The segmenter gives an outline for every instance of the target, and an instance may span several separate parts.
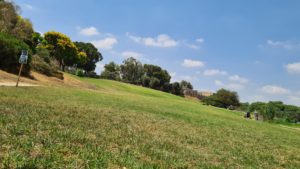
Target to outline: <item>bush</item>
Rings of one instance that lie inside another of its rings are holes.
[[[0,33],[0,61],[1,59],[0,65],[0,69],[13,73],[18,73],[19,68],[20,64],[19,63],[19,59],[21,52],[21,50],[28,50],[29,54],[28,63],[30,63],[31,59],[31,51],[29,50],[29,46],[21,40],[18,39],[14,37],[4,33]],[[22,75],[29,76],[30,70],[30,66],[29,64],[25,64],[23,68]]]
[[[91,71],[87,72],[85,74],[86,77],[95,78],[100,78],[100,76],[95,73],[97,72]]]
[[[217,107],[223,108],[236,107],[240,106],[239,97],[237,93],[235,92],[223,89],[221,89],[216,92],[218,93],[212,94],[214,95],[208,97],[204,99],[203,100],[204,103],[210,105]]]
[[[63,73],[59,72],[59,68],[52,63],[53,62],[48,63],[41,57],[37,56],[39,55],[34,55],[32,58],[32,62],[30,64],[33,70],[34,70],[45,75],[55,77],[60,79],[64,79],[63,77]]]
[[[80,77],[84,77],[85,73],[83,69],[77,69],[75,75],[79,76]]]

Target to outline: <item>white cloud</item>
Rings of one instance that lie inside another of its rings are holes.
[[[146,46],[157,47],[164,48],[168,48],[177,46],[179,43],[179,42],[173,39],[169,36],[165,34],[161,34],[156,37],[142,37],[134,36],[128,33],[126,35],[132,40],[137,43],[142,44]]]
[[[191,44],[186,44],[186,46],[192,49],[196,49],[194,50],[199,49],[199,46]]]
[[[100,74],[104,69],[104,64],[100,63],[102,62],[98,62],[97,61],[96,66],[95,72],[98,74]]]
[[[243,83],[244,84],[249,82],[249,80],[245,78],[241,77],[237,75],[232,75],[234,76],[230,76],[229,79],[229,80],[233,82]]]
[[[23,9],[31,11],[35,9],[34,8],[32,5],[25,3],[21,5],[23,8]]]
[[[205,39],[204,41],[204,38],[200,38],[196,39],[196,42],[200,43],[204,43]]]
[[[224,86],[223,82],[219,80],[216,80],[214,81],[216,86]]]
[[[119,41],[115,38],[113,37],[109,37],[101,40],[91,41],[91,43],[95,45],[95,47],[99,48],[97,49],[109,50],[113,48],[113,46],[117,44],[118,42]]]
[[[216,69],[207,69],[209,70],[205,70],[203,73],[204,76],[210,76],[223,75],[227,75],[227,72]]]
[[[97,29],[95,27],[91,26],[91,27],[79,29],[79,34],[86,36],[92,36],[99,35],[99,33]]]
[[[121,53],[122,56],[126,58],[132,57],[138,59],[139,59],[144,56],[143,55],[143,54],[137,52],[131,51],[125,51]]]
[[[290,90],[284,88],[279,86],[271,85],[265,85],[267,86],[263,86],[261,89],[262,92],[267,94],[276,95],[282,95],[289,94],[290,92]]]
[[[296,49],[300,48],[300,44],[298,43],[294,43],[290,41],[279,41],[267,40],[267,44],[270,46],[279,48],[283,48],[289,50]]]
[[[292,63],[288,64],[285,66],[288,72],[288,73],[293,74],[300,74],[300,62],[296,62],[298,63]]]
[[[176,76],[177,73],[175,72],[170,72],[170,75],[172,78]]]
[[[196,60],[184,59],[183,64],[182,62],[182,66],[191,68],[194,67],[204,67],[205,66],[204,62]]]

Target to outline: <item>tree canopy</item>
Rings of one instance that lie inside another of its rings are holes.
[[[72,66],[76,63],[80,61],[82,61],[83,60],[78,58],[83,57],[85,56],[82,54],[79,56],[78,48],[76,46],[70,39],[69,37],[61,33],[51,31],[53,32],[49,32],[45,33],[44,37],[47,42],[46,48],[49,50],[51,55],[56,58],[59,63],[61,68],[64,72],[65,68],[65,66]]]
[[[74,42],[74,43],[80,52],[84,52],[86,54],[86,58],[85,62],[81,62],[77,64],[77,67],[82,69],[88,72],[93,71],[94,71],[96,67],[96,63],[102,60],[103,58],[103,56],[102,55],[94,45],[90,43],[78,42]]]
[[[121,80],[120,73],[120,66],[113,62],[111,62],[109,63],[104,66],[104,70],[101,74],[100,77],[105,79],[116,80],[118,81]]]
[[[209,105],[210,105],[223,108],[229,108],[229,106],[238,106],[240,105],[239,98],[238,94],[235,92],[224,89],[220,89],[214,94],[208,97],[204,98],[203,102]]]
[[[143,74],[143,66],[141,62],[136,59],[132,57],[129,58],[123,61],[123,64],[119,67],[121,67],[121,74],[123,81],[134,84],[140,84],[141,82],[141,78]]]

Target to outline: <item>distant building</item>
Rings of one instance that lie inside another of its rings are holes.
[[[200,92],[196,90],[186,89],[187,90],[183,90],[185,91],[183,92],[185,96],[188,96],[197,98],[201,100],[205,98],[205,97],[209,97],[209,96],[213,95],[213,92],[203,91]]]

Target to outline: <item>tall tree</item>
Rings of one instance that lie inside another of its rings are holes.
[[[77,67],[83,69],[88,72],[93,71],[94,71],[96,67],[96,63],[102,60],[103,58],[103,56],[102,55],[94,45],[90,43],[78,42],[74,42],[74,43],[80,52],[85,52],[86,54],[86,62],[83,64],[78,64]]]
[[[58,32],[48,32],[46,33],[45,33],[44,37],[47,42],[47,48],[50,52],[51,56],[55,57],[56,59],[59,63],[62,70],[63,71],[65,70],[65,66],[72,66],[77,63],[78,63],[79,59],[79,55],[78,49],[74,43],[70,40],[70,38],[63,34]]]
[[[170,82],[171,77],[167,71],[162,69],[162,68],[156,65],[146,64],[144,66],[144,76],[147,76],[142,78],[143,79],[143,83],[147,84],[148,80],[150,85],[145,87],[150,87],[155,89],[162,90],[164,89],[164,86],[165,84]]]
[[[224,89],[220,89],[214,94],[213,95],[203,99],[203,102],[209,105],[210,105],[223,108],[228,108],[230,106],[238,106],[240,105],[239,98],[238,94],[235,92]]]
[[[101,73],[100,77],[106,79],[114,80],[118,80],[119,81],[121,79],[120,74],[120,66],[113,62],[109,62],[111,63],[105,65],[104,67],[104,71]]]
[[[193,87],[191,83],[185,80],[182,80],[180,83],[182,89],[185,90],[189,89],[193,89]]]
[[[143,65],[136,59],[132,57],[129,58],[123,61],[123,64],[121,66],[121,70],[122,80],[125,82],[135,84],[141,84],[141,80],[143,73]]]
[[[34,31],[33,28],[32,24],[29,19],[22,18],[18,13],[18,6],[15,5],[11,2],[5,1],[0,1],[0,32],[5,33],[6,33],[24,41],[26,43],[31,47],[32,47],[32,35]]]

